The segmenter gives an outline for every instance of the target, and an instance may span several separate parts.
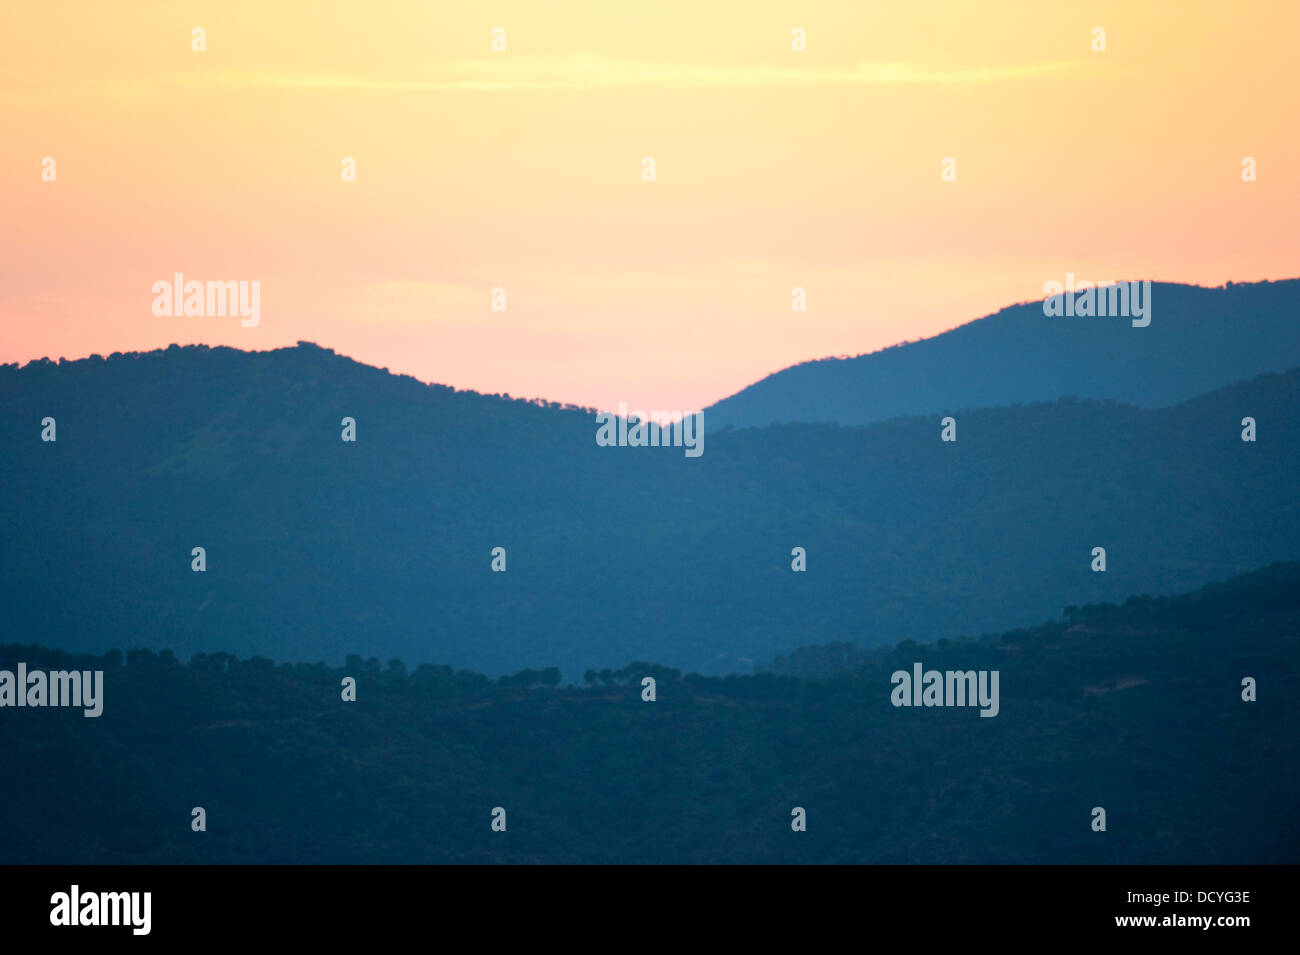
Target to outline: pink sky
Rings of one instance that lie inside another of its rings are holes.
[[[996,17],[968,3],[940,2],[883,11],[847,1],[802,5],[668,2],[646,10],[595,2],[499,3],[483,10],[379,2],[331,12],[294,0],[267,12],[262,3],[175,3],[133,10],[78,4],[27,5],[0,13],[0,222],[0,361],[82,356],[198,342],[261,350],[308,339],[368,363],[459,387],[595,405],[695,410],[798,360],[864,352],[937,333],[1015,302],[1039,298],[1047,280],[1148,278],[1210,285],[1300,275],[1300,97],[1292,48],[1300,13],[1268,3],[1001,3]],[[191,279],[260,281],[261,323],[244,329],[236,317],[155,317],[152,284],[179,271]],[[807,312],[791,311],[792,288],[807,289]],[[943,157],[956,159],[956,182],[940,179]],[[1242,181],[1243,157],[1257,161],[1258,181]],[[356,158],[356,182],[341,177],[342,157]],[[505,26],[506,50],[491,49],[493,27]],[[656,181],[642,181],[642,158],[655,158]],[[494,287],[506,289],[506,311],[491,310]],[[806,51],[792,50],[793,28],[806,30]],[[1094,27],[1106,29],[1106,50],[1092,50]],[[205,29],[205,51],[191,49],[194,26]],[[57,179],[42,180],[44,158],[54,158]]]

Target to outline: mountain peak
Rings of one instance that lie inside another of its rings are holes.
[[[828,421],[860,425],[904,414],[922,414],[1054,399],[1068,395],[1121,401],[1149,408],[1164,407],[1264,371],[1280,372],[1300,364],[1300,279],[1207,287],[1151,282],[1150,325],[1137,328],[1125,317],[1048,316],[1043,301],[1020,303],[926,339],[903,343],[850,358],[824,358],[796,364],[763,379],[706,409],[711,426],[752,426],[785,421]]]

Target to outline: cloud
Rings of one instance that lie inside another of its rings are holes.
[[[334,74],[239,74],[229,77],[230,82],[273,87],[406,91],[584,90],[627,87],[645,87],[666,89],[965,84],[1019,79],[1071,69],[1077,65],[1071,61],[1017,66],[942,69],[909,62],[861,63],[848,67],[810,67],[761,65],[725,66],[610,59],[585,54],[558,58],[535,58],[503,55],[492,58],[455,61],[433,76],[385,78]]]
[[[728,66],[615,59],[586,54],[557,57],[532,57],[501,53],[492,57],[451,61],[430,74],[418,76],[384,76],[332,73],[245,70],[112,78],[100,77],[89,83],[70,76],[53,83],[14,85],[6,98],[26,98],[63,91],[119,96],[145,92],[166,95],[184,89],[210,91],[239,88],[401,92],[486,91],[579,91],[627,88],[678,89],[931,85],[960,85],[1025,79],[1079,68],[1078,62],[1051,62],[1002,67],[940,68],[912,62],[866,62],[840,67],[754,64]]]

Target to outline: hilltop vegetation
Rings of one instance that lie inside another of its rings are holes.
[[[492,675],[555,665],[571,676],[641,658],[701,673],[741,672],[801,646],[846,640],[867,646],[995,631],[1036,623],[1065,606],[1183,590],[1297,554],[1300,519],[1294,476],[1300,472],[1300,371],[1256,378],[1165,410],[1074,400],[957,413],[957,442],[943,443],[938,418],[901,418],[865,427],[790,425],[706,433],[703,457],[687,458],[681,448],[598,448],[591,413],[429,386],[306,345],[262,353],[194,347],[101,359],[0,368],[0,528],[0,601],[10,638],[85,653],[126,646],[169,647],[182,659],[200,651],[341,662],[348,653],[470,668]],[[1094,546],[1107,548],[1107,573],[1089,570]],[[1257,418],[1258,442],[1240,440],[1244,416]],[[491,572],[491,549],[506,547],[507,572]],[[807,573],[791,572],[791,549],[806,548]],[[344,416],[356,419],[356,444],[339,440]],[[57,420],[57,443],[39,440],[45,417]],[[206,572],[191,571],[193,547],[206,548]]]
[[[817,679],[790,675],[792,665],[750,676],[704,677],[637,662],[618,671],[588,673],[582,686],[560,686],[558,673],[537,670],[496,680],[447,667],[351,658],[343,668],[204,654],[183,665],[172,655],[141,651],[90,658],[29,646],[0,646],[0,667],[105,668],[104,715],[88,720],[75,710],[5,709],[0,857],[11,863],[231,862],[789,862],[1228,863],[1300,861],[1300,707],[1292,690],[1300,674],[1300,562],[1277,565],[1185,596],[1073,608],[1066,619],[986,638],[873,649],[848,669]],[[1000,670],[1001,708],[995,719],[961,708],[895,708],[889,704],[890,672],[913,665]],[[357,703],[339,699],[343,676],[357,679]],[[641,701],[641,678],[657,678],[657,701]],[[1107,832],[1089,829],[1094,806],[1108,811]],[[491,810],[507,809],[507,832],[490,831]],[[791,809],[807,810],[807,832],[791,832]],[[207,810],[207,832],[189,829],[194,806]],[[1258,682],[1258,702],[1241,701],[1241,679]]]

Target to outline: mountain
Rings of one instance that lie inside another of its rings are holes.
[[[6,640],[90,653],[134,646],[338,662],[350,654],[469,667],[494,676],[524,667],[558,666],[566,678],[639,658],[706,673],[742,672],[798,647],[844,640],[868,646],[1011,629],[1044,620],[1063,606],[1183,590],[1278,560],[1299,558],[1300,371],[1263,375],[1161,410],[1070,399],[959,414],[956,443],[942,442],[938,417],[906,417],[859,428],[809,423],[708,433],[699,458],[676,448],[599,447],[592,413],[428,385],[304,344],[266,352],[200,347],[0,368],[0,612]],[[1107,548],[1107,572],[1091,572],[1092,548]],[[1257,419],[1258,441],[1242,442],[1240,421]],[[492,548],[506,547],[506,573],[492,572]],[[356,419],[356,443],[340,440],[343,417]],[[790,569],[794,547],[806,548],[807,572]],[[56,442],[40,440],[45,417],[56,419]],[[205,547],[206,571],[192,571],[194,547]]]
[[[772,374],[705,410],[710,427],[742,427],[794,421],[866,424],[898,416],[1051,400],[1066,396],[1123,402],[1148,408],[1168,406],[1263,372],[1280,372],[1300,365],[1300,279],[1213,288],[1152,282],[1150,325],[1135,328],[1129,319],[1114,317],[1047,317],[1041,301],[1016,305],[934,337],[851,358],[830,358],[802,363]]]
[[[342,669],[204,654],[186,664],[145,651],[84,658],[34,646],[0,646],[0,669],[103,669],[102,714],[86,720],[78,709],[7,709],[0,818],[17,822],[0,828],[0,857],[12,863],[852,863],[1292,863],[1300,856],[1300,698],[1300,562],[1274,565],[1176,598],[1135,597],[1119,605],[1085,606],[1063,619],[986,639],[878,649],[847,671],[823,680],[764,674],[707,679],[641,663],[590,677],[584,687],[548,686],[544,674],[520,674],[494,682],[469,671],[348,661]],[[998,714],[982,719],[972,707],[892,707],[892,673],[919,663],[931,669],[999,672]],[[357,701],[341,702],[343,677],[356,679]],[[191,808],[206,811],[206,832],[191,832]],[[657,679],[655,702],[642,701],[642,677]],[[506,832],[490,831],[491,812],[506,810]],[[806,811],[806,832],[791,831],[793,807]],[[1090,828],[1098,805],[1108,813],[1105,833]],[[1242,700],[1245,677],[1256,680],[1257,700]]]

